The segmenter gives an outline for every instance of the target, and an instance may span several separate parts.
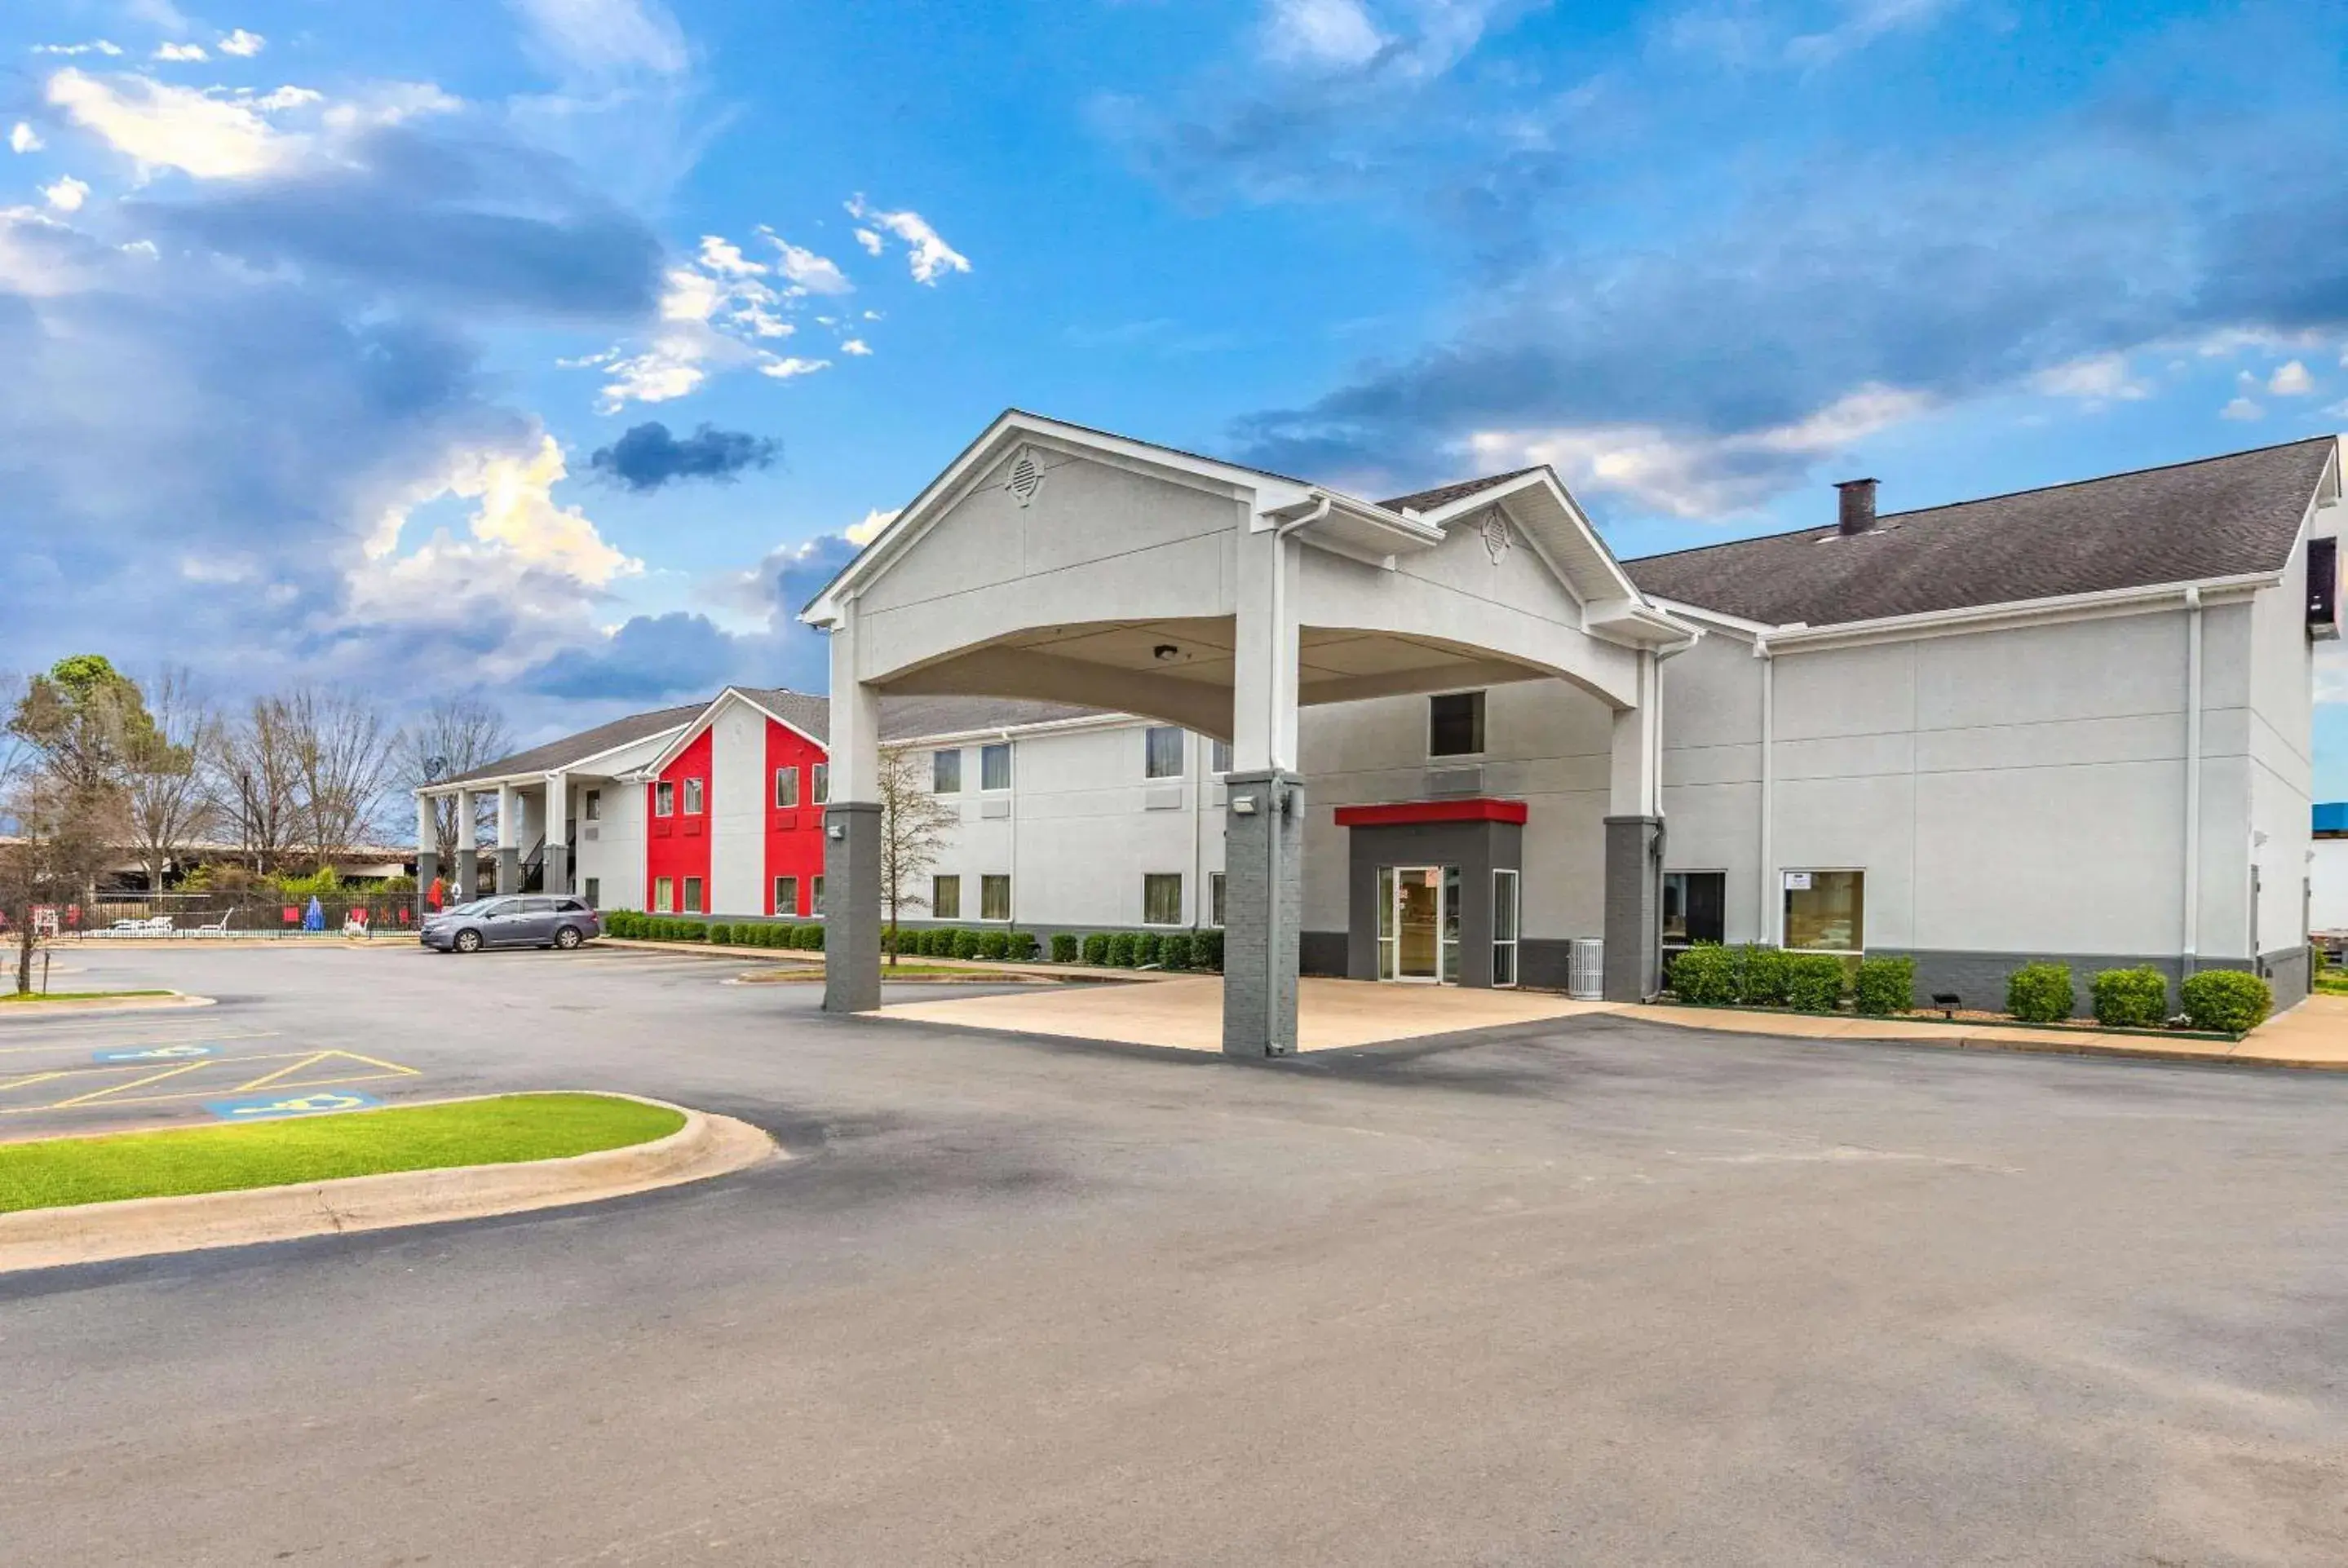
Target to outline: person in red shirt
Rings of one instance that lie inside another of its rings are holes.
[[[436,876],[429,886],[427,896],[427,911],[435,913],[439,912],[443,907],[445,900],[445,887],[443,879]]]

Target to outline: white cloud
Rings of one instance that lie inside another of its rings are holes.
[[[736,245],[718,235],[704,235],[701,241],[699,257],[702,266],[713,273],[736,277],[764,275],[770,270],[763,264],[749,261]]]
[[[842,342],[840,347],[841,353],[853,356],[869,356],[873,352],[863,340],[857,338],[850,338]]]
[[[1328,68],[1357,67],[1375,57],[1387,42],[1357,0],[1271,0],[1263,21],[1262,45],[1265,55],[1276,63]]]
[[[21,155],[39,150],[46,145],[28,122],[19,121],[13,128],[8,138],[8,144],[13,151]]]
[[[691,61],[685,37],[674,16],[655,0],[510,0],[514,7],[531,26],[541,45],[569,66],[590,76],[604,77],[639,71],[671,77],[684,72]]]
[[[711,325],[728,292],[721,282],[688,266],[671,268],[659,308],[659,321],[651,345],[641,353],[612,361],[602,405],[608,413],[629,402],[661,403],[691,395],[706,381],[708,364],[747,357],[747,352]]]
[[[42,188],[42,194],[51,208],[68,213],[79,210],[84,205],[91,189],[88,184],[70,176],[65,176],[51,185]]]
[[[788,379],[813,374],[829,367],[830,362],[827,360],[810,360],[796,357],[769,357],[759,365],[762,374],[777,379]]]
[[[2091,404],[2119,400],[2139,400],[2150,395],[2150,386],[2132,375],[2127,354],[2114,353],[2087,357],[2042,372],[2034,380],[2034,387],[2044,395],[2078,399]]]
[[[1870,44],[1893,32],[1929,25],[1952,5],[1953,0],[1843,0],[1844,18],[1829,28],[1793,38],[1786,46],[1786,58],[1796,65],[1823,65]]]
[[[2302,362],[2294,359],[2276,369],[2267,384],[2266,390],[2271,395],[2281,396],[2309,395],[2316,389],[2313,378]]]
[[[166,42],[157,47],[152,56],[156,61],[180,63],[206,61],[209,57],[208,53],[201,46],[191,43]]]
[[[860,522],[848,527],[844,531],[844,537],[859,547],[868,545],[901,514],[901,508],[884,511],[876,508],[869,511]]]
[[[870,208],[860,192],[845,204],[850,216],[866,220],[894,235],[908,247],[910,271],[917,282],[932,286],[942,272],[969,272],[972,265],[966,258],[950,247],[927,221],[911,210],[891,212]],[[876,255],[879,250],[869,246]]]
[[[853,230],[854,237],[860,245],[871,256],[878,257],[883,250],[884,241],[879,233],[869,228],[859,227]],[[2343,350],[2343,364],[2348,364],[2348,350]]]
[[[1787,470],[1828,456],[1879,430],[1917,416],[1930,406],[1930,399],[1917,393],[1870,385],[1786,425],[1722,437],[1674,436],[1653,426],[1584,426],[1537,431],[1478,431],[1464,445],[1477,460],[1494,468],[1550,464],[1572,485],[1612,491],[1654,509],[1684,518],[1711,518],[1756,506],[1782,490]]]
[[[76,56],[88,54],[96,54],[110,57],[122,56],[122,48],[108,40],[99,39],[84,43],[70,45],[44,44],[33,46],[31,53],[64,56]]]
[[[244,179],[282,167],[298,153],[295,139],[269,124],[260,105],[132,75],[103,81],[69,67],[56,73],[46,85],[46,100],[148,170],[174,168],[200,179]]]
[[[258,55],[265,47],[266,41],[263,36],[238,27],[219,40],[218,46],[221,53],[234,56],[249,58]]]
[[[781,257],[778,264],[782,276],[793,286],[809,294],[836,295],[852,292],[853,284],[833,261],[809,250],[793,244],[771,231],[761,229],[761,235],[776,247]]]
[[[2263,417],[2264,410],[2260,405],[2246,396],[2236,396],[2219,410],[2219,416],[2228,420],[2241,421],[2254,421]]]

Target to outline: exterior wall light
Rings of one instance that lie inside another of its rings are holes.
[[[1257,804],[1254,795],[1238,795],[1231,798],[1229,804],[1231,814],[1239,815],[1251,815],[1256,814]]]

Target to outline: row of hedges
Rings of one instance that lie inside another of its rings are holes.
[[[2271,987],[2260,977],[2242,970],[2207,969],[2187,978],[2178,990],[2182,1014],[2192,1029],[2239,1035],[2260,1022],[2272,1009]],[[2156,968],[2140,967],[2101,970],[2089,982],[2093,1010],[2096,1022],[2110,1028],[2159,1029],[2171,1021],[2168,978]],[[2059,1022],[2072,1016],[2075,986],[2069,966],[2055,961],[2024,965],[2009,977],[2006,1011],[2026,1022]]]
[[[647,940],[704,943],[778,949],[820,950],[824,948],[824,927],[819,924],[795,925],[777,922],[712,922],[697,918],[654,915],[625,910],[606,911],[602,918],[606,934],[615,938]]]
[[[1081,937],[1069,933],[1056,934],[1051,939],[1050,957],[1055,963],[1082,963],[1095,967],[1136,968],[1154,967],[1169,970],[1220,971],[1222,963],[1224,933],[1218,928],[1193,931],[1097,933]]]
[[[1912,1006],[1914,960],[1905,958],[1862,958],[1854,971],[1839,958],[1828,954],[1792,952],[1751,943],[1734,948],[1703,943],[1679,954],[1672,965],[1671,984],[1681,999],[1697,1004],[1785,1007],[1806,1011],[1837,1011],[1848,992],[1857,1011],[1877,1017],[1907,1010]]]
[[[894,951],[900,955],[974,959],[1028,961],[1036,958],[1040,946],[1034,934],[999,929],[979,930],[948,927],[901,928],[895,935]],[[891,947],[884,932],[884,953]]]

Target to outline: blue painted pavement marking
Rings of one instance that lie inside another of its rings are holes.
[[[281,1095],[256,1095],[205,1102],[205,1108],[225,1121],[244,1122],[374,1108],[385,1103],[377,1097],[344,1090],[323,1090],[307,1092],[293,1091]]]
[[[190,1060],[218,1055],[218,1047],[187,1042],[137,1049],[120,1049],[92,1052],[92,1061],[101,1063],[126,1063]]]

